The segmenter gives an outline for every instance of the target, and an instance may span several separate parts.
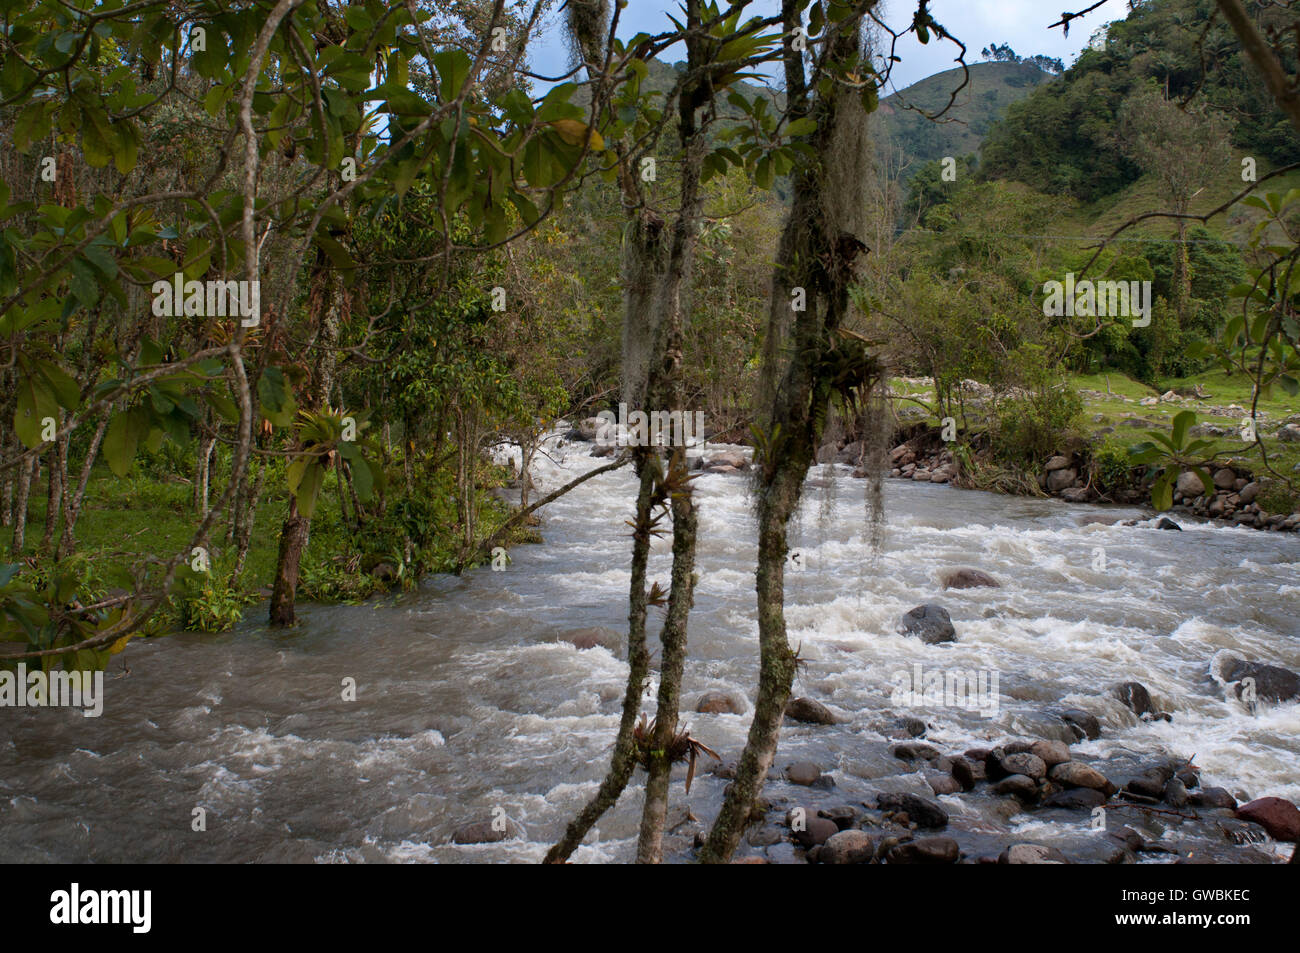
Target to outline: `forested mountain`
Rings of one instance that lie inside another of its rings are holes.
[[[1020,101],[1039,85],[1051,79],[1051,75],[1033,61],[1017,62],[977,62],[969,65],[969,82],[947,109],[953,91],[962,83],[962,70],[958,67],[935,74],[883,98],[874,120],[877,131],[876,145],[879,152],[900,154],[904,165],[903,178],[909,178],[923,162],[949,156],[958,157],[978,151],[988,132],[1011,105]],[[946,109],[939,121],[926,118]]]
[[[1179,103],[1190,101],[1228,122],[1231,146],[1263,163],[1282,164],[1300,157],[1300,139],[1250,67],[1230,27],[1216,14],[1214,0],[1147,0],[1133,4],[1128,17],[1110,23],[1103,44],[1085,49],[1062,77],[1042,85],[1008,110],[1004,120],[991,126],[981,152],[983,177],[1021,181],[1037,189],[1090,201],[1116,192],[1139,178],[1143,169],[1124,147],[1129,136],[1123,126],[1122,105],[1145,87],[1157,88],[1165,98]],[[1272,17],[1280,23],[1289,16],[1278,8]],[[1294,50],[1284,68],[1295,71]]]

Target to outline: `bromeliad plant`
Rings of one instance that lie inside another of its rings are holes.
[[[287,468],[288,486],[297,502],[299,512],[307,519],[311,519],[326,476],[336,465],[342,467],[350,478],[360,501],[369,502],[377,488],[381,492],[386,484],[382,466],[372,466],[366,459],[361,434],[368,426],[369,412],[351,412],[344,409],[334,410],[327,406],[321,410],[299,410],[295,421],[297,441],[300,448]]]

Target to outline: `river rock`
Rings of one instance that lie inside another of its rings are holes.
[[[1038,784],[1031,778],[1021,774],[1010,774],[993,786],[993,793],[1000,796],[1013,796],[1025,803],[1033,803],[1039,798]]]
[[[823,844],[831,837],[840,832],[838,826],[832,821],[828,819],[814,816],[807,816],[805,811],[805,820],[801,825],[792,812],[787,821],[791,828],[792,836],[796,842],[806,849]]]
[[[1072,729],[1079,740],[1087,739],[1094,740],[1101,736],[1101,727],[1099,719],[1095,715],[1080,709],[1068,709],[1059,713],[1060,718]]]
[[[1047,777],[1047,767],[1042,759],[1032,754],[1026,752],[1022,753],[1010,753],[1002,758],[1000,764],[1005,772],[1012,775],[1022,775],[1037,781]]]
[[[1244,678],[1253,678],[1255,697],[1259,700],[1283,702],[1300,698],[1300,675],[1278,666],[1248,661],[1229,655],[1217,663],[1220,676],[1225,682],[1236,683],[1235,688],[1236,697],[1241,698],[1245,692]]]
[[[1097,790],[1107,794],[1113,792],[1114,786],[1102,773],[1091,767],[1080,762],[1072,761],[1054,766],[1049,773],[1050,779],[1070,788],[1085,788]]]
[[[1185,785],[1181,779],[1174,777],[1167,782],[1163,791],[1163,800],[1174,808],[1181,808],[1189,804],[1189,796]]]
[[[841,831],[854,828],[862,812],[853,806],[840,806],[831,808],[818,810],[817,816],[833,821]]]
[[[494,818],[469,823],[461,826],[453,834],[452,843],[460,845],[486,843],[494,843],[521,837],[523,832],[516,823],[508,818]]]
[[[888,864],[949,864],[956,863],[960,856],[960,850],[956,841],[947,837],[928,837],[902,843],[892,848],[886,856]]]
[[[620,634],[614,630],[601,627],[586,627],[568,631],[561,636],[562,640],[570,643],[580,650],[588,650],[598,647],[602,647],[613,650],[619,646],[621,638]]]
[[[1155,714],[1156,712],[1148,690],[1140,682],[1130,681],[1113,686],[1112,694],[1136,715]]]
[[[1053,471],[1047,474],[1047,487],[1049,491],[1056,493],[1073,485],[1079,476],[1075,468],[1067,468]]]
[[[826,725],[835,724],[837,720],[833,713],[824,705],[814,700],[804,697],[800,697],[788,700],[785,710],[785,716],[796,721],[813,724]]]
[[[1213,809],[1236,809],[1237,801],[1226,789],[1219,787],[1207,787],[1197,791],[1192,791],[1189,795],[1189,800],[1192,806]]]
[[[1044,469],[1048,473],[1066,469],[1070,466],[1070,458],[1063,455],[1057,455],[1050,458],[1045,464]]]
[[[708,691],[702,695],[698,701],[695,709],[697,713],[724,714],[743,714],[746,709],[745,703],[734,696],[720,691]]]
[[[951,772],[952,776],[963,791],[971,791],[975,787],[976,777],[973,764],[966,757],[955,757],[952,759]]]
[[[1166,517],[1162,517],[1157,523],[1155,528],[1162,530],[1182,531],[1181,526],[1172,520]]]
[[[1108,798],[1099,790],[1086,787],[1077,787],[1055,792],[1048,797],[1043,803],[1043,807],[1053,807],[1074,810],[1091,810],[1105,803]]]
[[[738,451],[722,451],[711,455],[705,460],[703,465],[705,469],[712,467],[731,467],[737,470],[744,470],[748,468],[749,464],[744,454]]]
[[[1236,817],[1261,825],[1275,840],[1293,842],[1300,841],[1300,811],[1294,803],[1279,797],[1262,797],[1236,808]]]
[[[952,775],[936,772],[932,772],[926,775],[927,782],[936,795],[949,795],[959,793],[962,789],[960,784]]]
[[[1049,768],[1059,764],[1071,761],[1071,754],[1069,748],[1065,743],[1060,741],[1040,740],[1034,742],[1029,749],[1030,753],[1042,760],[1045,766]]]
[[[1242,505],[1248,505],[1255,502],[1261,487],[1258,481],[1253,481],[1248,483],[1238,491],[1238,496]]]
[[[1215,487],[1221,490],[1234,490],[1237,477],[1235,472],[1229,468],[1221,468],[1214,473],[1212,478]]]
[[[1000,584],[994,577],[980,570],[968,568],[964,568],[950,572],[944,576],[943,583],[945,589],[963,589],[983,587],[999,588]]]
[[[927,744],[916,742],[909,742],[893,746],[893,753],[896,758],[906,761],[931,761],[936,759],[941,755],[939,750]]]
[[[956,641],[956,632],[946,608],[933,604],[926,604],[914,608],[904,615],[901,622],[903,634],[915,636],[928,645]]]
[[[869,862],[873,859],[876,847],[876,839],[862,830],[849,829],[840,831],[830,836],[821,847],[818,857],[818,862],[824,864],[856,864]]]
[[[1185,471],[1178,476],[1175,486],[1176,492],[1189,499],[1193,499],[1204,494],[1204,486],[1199,476],[1193,471]]]
[[[998,858],[998,864],[1065,864],[1070,862],[1057,848],[1034,844],[1017,844],[1007,847]]]
[[[798,762],[787,766],[785,770],[785,777],[792,783],[807,786],[815,784],[822,776],[819,766],[810,762]]]
[[[902,811],[921,828],[940,828],[946,826],[949,818],[943,807],[933,800],[909,793],[890,793],[881,793],[877,799],[877,807],[883,811]]]

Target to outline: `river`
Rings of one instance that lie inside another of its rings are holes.
[[[104,715],[92,719],[70,710],[4,710],[0,750],[0,861],[344,862],[537,860],[594,790],[607,765],[627,669],[617,644],[625,622],[633,475],[626,469],[598,476],[544,510],[544,545],[516,547],[508,568],[426,579],[417,591],[356,606],[301,606],[301,625],[289,633],[267,630],[257,606],[242,625],[222,635],[180,634],[133,644],[106,672]],[[834,778],[843,797],[899,772],[880,728],[897,714],[918,714],[931,724],[926,740],[946,750],[1042,731],[1046,710],[1088,708],[1104,721],[1103,737],[1074,745],[1084,755],[1161,752],[1196,758],[1205,782],[1250,794],[1300,799],[1300,704],[1247,711],[1210,676],[1210,660],[1222,650],[1300,670],[1300,536],[1187,521],[1181,533],[1139,526],[1087,524],[1088,516],[1150,517],[1135,509],[1089,507],[887,480],[883,542],[874,552],[861,482],[841,467],[828,485],[811,488],[794,536],[805,567],[786,576],[789,634],[805,661],[794,692],[825,702],[843,721],[834,727],[787,723],[776,763],[812,759]],[[684,710],[708,689],[751,698],[757,669],[753,582],[755,541],[745,478],[710,473],[695,482],[702,517],[697,591],[684,684]],[[919,663],[926,669],[998,673],[997,710],[891,707],[893,680]],[[574,859],[587,862],[628,860],[633,853],[640,791],[628,792]],[[896,633],[900,615],[924,601],[949,609],[959,641],[930,646]],[[693,735],[731,759],[743,745],[749,715],[689,713]],[[537,472],[544,491],[597,464],[586,446],[555,442]],[[1052,822],[980,812],[948,796],[950,809],[990,837],[1049,831]],[[1106,693],[1108,685],[1131,678],[1144,683],[1173,720],[1142,723]],[[517,822],[524,836],[496,844],[454,845],[452,831],[495,814]],[[673,784],[673,818],[688,801],[702,819],[715,811],[723,782],[702,769],[688,798]],[[943,591],[941,574],[965,566],[992,573],[1003,587]],[[580,650],[563,637],[593,627],[616,647]],[[668,538],[656,541],[649,577],[668,583]],[[345,679],[356,681],[356,701],[343,700]]]

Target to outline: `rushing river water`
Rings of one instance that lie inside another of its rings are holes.
[[[221,635],[182,634],[133,645],[106,673],[103,717],[64,710],[0,710],[0,861],[535,861],[594,790],[607,765],[626,672],[619,639],[625,628],[632,476],[626,469],[598,476],[544,510],[544,545],[515,548],[508,569],[429,579],[415,592],[354,607],[302,606],[300,627],[284,634],[250,622]],[[926,741],[948,750],[1043,730],[1046,710],[1078,706],[1101,716],[1102,739],[1075,744],[1074,751],[1104,758],[1123,751],[1195,755],[1206,784],[1300,800],[1300,704],[1245,711],[1210,675],[1211,658],[1222,650],[1300,670],[1300,537],[1188,521],[1183,532],[1085,523],[1088,516],[1146,517],[1140,514],[888,480],[883,546],[872,552],[862,482],[841,468],[830,486],[810,488],[795,538],[806,568],[787,574],[787,620],[806,661],[794,691],[823,701],[844,720],[834,727],[787,723],[776,764],[813,759],[850,792],[898,772],[880,726],[899,714],[919,714],[932,725]],[[684,711],[706,690],[752,697],[757,668],[753,581],[755,540],[744,478],[710,473],[695,482],[701,514],[699,581],[684,682]],[[894,679],[919,663],[926,670],[998,673],[997,711],[891,707]],[[639,787],[625,795],[574,859],[627,860],[632,853],[640,807]],[[923,601],[946,605],[959,634],[955,644],[926,645],[895,633],[900,615]],[[686,714],[694,735],[727,757],[737,757],[749,723],[747,714]],[[523,837],[496,844],[453,846],[450,834],[466,822],[490,820],[496,810],[519,823]],[[1173,721],[1141,723],[1105,691],[1129,678],[1144,683]],[[538,475],[547,489],[596,464],[583,445],[558,444]],[[689,803],[704,821],[715,811],[723,781],[701,772],[689,797],[674,783],[672,819]],[[1009,841],[1009,831],[1051,834],[1049,821],[978,815],[965,822]],[[942,591],[943,572],[969,566],[994,574],[1003,588]],[[615,648],[578,649],[563,637],[594,626]],[[650,578],[668,582],[669,539],[656,541]],[[972,814],[958,798],[942,799],[954,815]],[[356,701],[341,698],[346,678],[356,679]],[[192,830],[196,807],[206,814],[206,831]]]

